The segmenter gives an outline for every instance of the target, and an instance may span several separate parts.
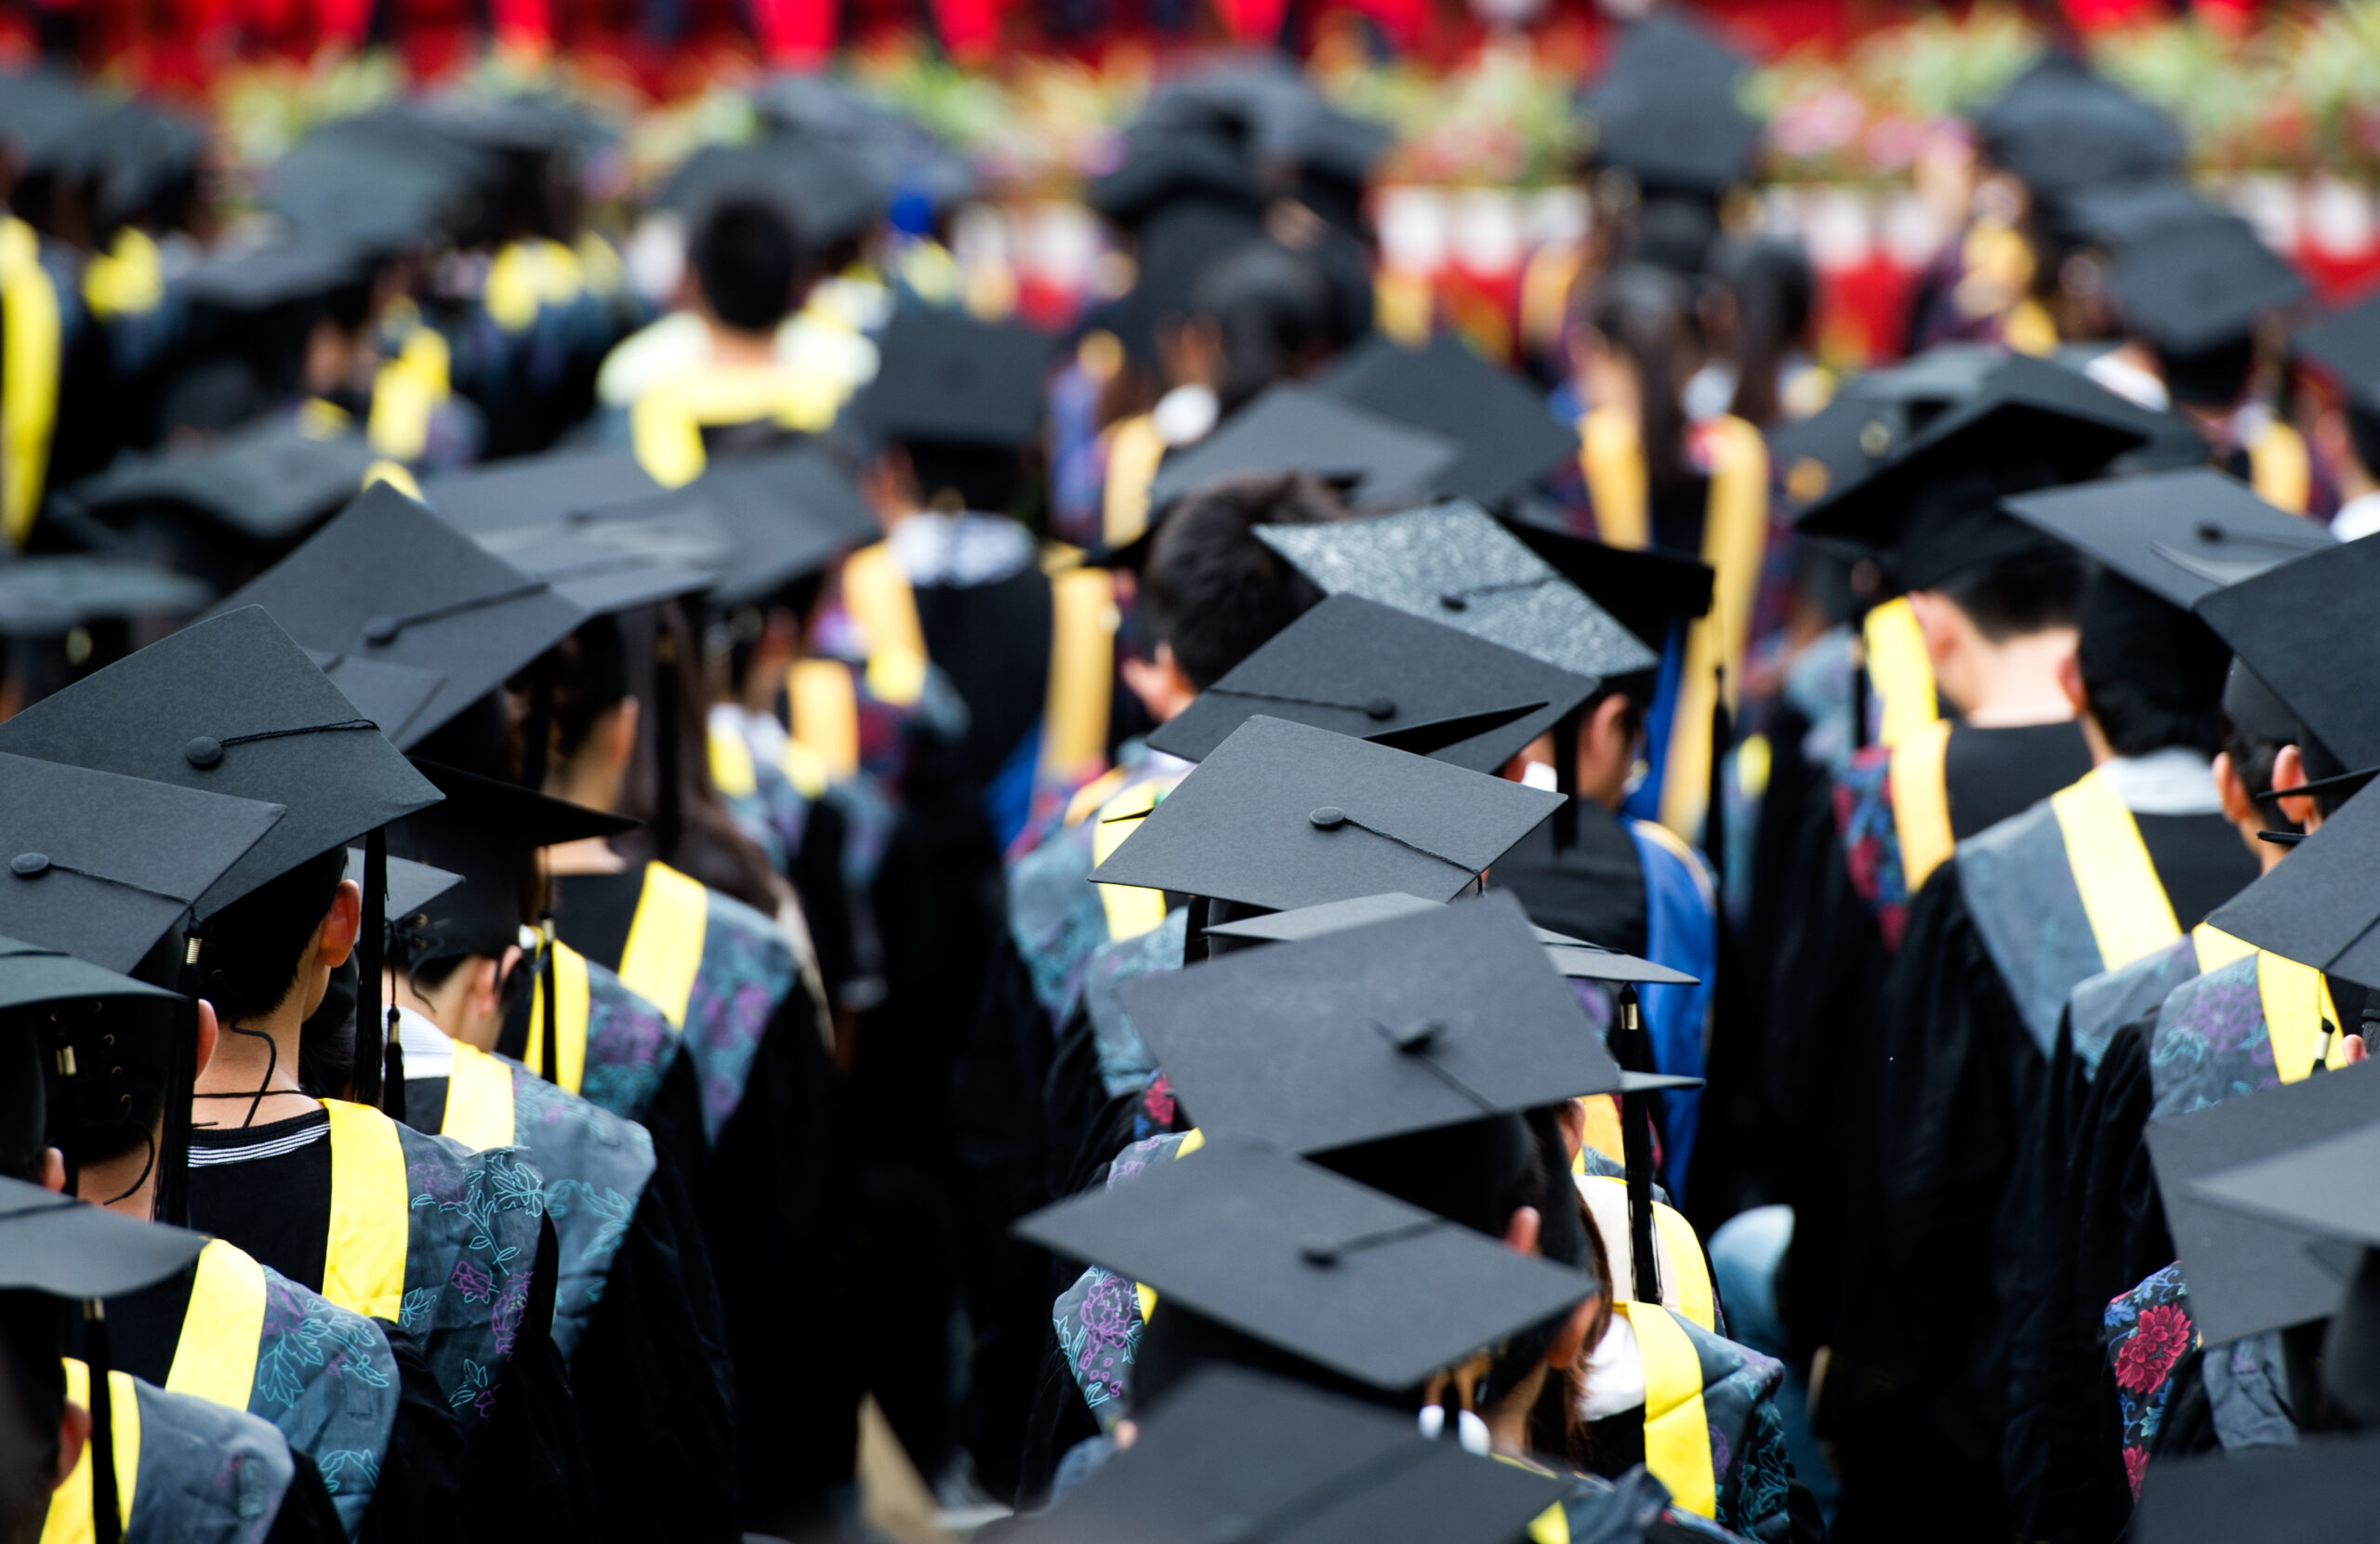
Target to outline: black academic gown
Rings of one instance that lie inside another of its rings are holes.
[[[1879,1439],[1871,1462],[1846,1468],[1843,1537],[1853,1541],[1918,1514],[1943,1519],[1947,1537],[2003,1539],[2008,1524],[2001,1457],[2010,1383],[2012,1315],[2051,1269],[2049,1219],[2032,1215],[2048,1188],[2040,1166],[2049,1161],[2041,1138],[2050,1067],[1970,913],[1955,856],[1937,869],[1911,907],[1906,934],[1884,980],[1878,1018],[1878,1098],[1847,1113],[1846,1132],[1882,1188],[1882,1206],[1846,1219],[1834,1377],[1852,1372]],[[2134,817],[2177,921],[2187,930],[2255,876],[2254,860],[2220,814]]]

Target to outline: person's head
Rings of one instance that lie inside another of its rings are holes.
[[[2288,853],[2288,846],[2260,840],[2259,832],[2274,829],[2311,832],[2353,791],[2340,787],[2318,794],[2276,798],[2273,791],[2338,777],[2347,770],[2329,747],[2308,732],[2244,662],[2234,661],[2225,688],[2219,721],[2222,749],[2214,761],[2214,773],[2225,812],[2266,869]]]
[[[2193,749],[2210,757],[2220,749],[2218,719],[2229,653],[2203,623],[2110,570],[2101,568],[2087,580],[2079,610],[2079,641],[2073,659],[2060,668],[2061,685],[2097,748],[2116,757],[2141,757],[2170,746]]]
[[[31,1544],[43,1537],[52,1492],[64,1483],[79,1460],[92,1426],[88,1411],[69,1402],[61,1354],[66,1343],[66,1304],[43,1293],[0,1291],[0,1544]]]
[[[1624,800],[1646,721],[1646,706],[1651,697],[1652,677],[1636,675],[1615,683],[1588,701],[1579,717],[1575,748],[1574,791],[1577,796],[1616,812]]]
[[[1707,319],[1715,311],[1718,326],[1706,325],[1705,332],[1725,337],[1739,375],[1730,412],[1758,427],[1766,428],[1783,416],[1781,370],[1788,357],[1806,342],[1815,307],[1816,281],[1808,257],[1798,243],[1771,239],[1721,242],[1712,257],[1714,284],[1702,309]]]
[[[2038,650],[2043,670],[2054,672],[2062,654],[2071,650],[2086,573],[2084,562],[2069,549],[2041,549],[1961,571],[1926,588],[1911,591],[1907,599],[1924,639],[1938,688],[1951,706],[1963,713],[1973,712],[1992,682],[1994,662],[2011,657],[2015,646],[2037,640],[2051,647]]]
[[[1681,388],[1694,366],[1695,345],[1690,292],[1681,279],[1648,265],[1635,262],[1611,271],[1583,293],[1575,319],[1575,349],[1581,392],[1591,408],[1620,413],[1637,423],[1649,482],[1656,487],[1673,485],[1690,475]]]
[[[1170,717],[1322,598],[1313,584],[1253,533],[1261,525],[1323,523],[1343,518],[1346,511],[1321,482],[1303,474],[1242,476],[1220,480],[1182,495],[1157,527],[1140,581],[1141,606],[1155,642],[1155,659],[1127,661],[1124,679],[1159,721]]]
[[[1025,455],[1018,448],[955,441],[913,439],[887,444],[879,453],[866,480],[881,512],[928,511],[953,515],[966,512],[1008,513],[1015,507],[1025,480]]]
[[[322,1002],[331,971],[349,958],[363,921],[361,888],[345,878],[347,856],[343,844],[297,865],[214,914],[192,930],[200,944],[197,959],[201,995],[227,1031],[253,1030],[285,1016],[293,1028]]]
[[[64,1035],[76,1052],[73,1077],[46,1080],[37,1066],[31,1070],[35,1165],[28,1171],[22,1142],[6,1158],[7,1175],[60,1189],[71,1166],[77,1197],[146,1221],[152,1214],[165,1136],[165,1097],[178,1058],[194,1053],[194,1070],[204,1072],[215,1050],[218,1021],[205,1002],[193,1006],[178,998],[130,996],[18,1011],[39,1016],[48,1033]]]
[[[2254,336],[2242,336],[2187,352],[2157,345],[2153,351],[2172,401],[2178,406],[2210,412],[2226,412],[2237,404],[2245,392],[2256,361],[2256,347]]]
[[[1209,267],[1192,288],[1188,310],[1194,326],[1210,331],[1221,376],[1214,383],[1223,414],[1228,416],[1275,382],[1309,377],[1329,360],[1340,340],[1336,299],[1328,275],[1314,257],[1267,239],[1243,244]]]
[[[549,672],[552,696],[550,744],[543,793],[610,812],[621,807],[625,781],[636,757],[640,707],[629,690],[626,642],[616,618],[607,615],[592,618],[549,652],[540,666]]]
[[[731,198],[721,203],[704,217],[689,243],[688,266],[699,308],[713,323],[728,333],[771,335],[798,303],[801,264],[799,241],[788,218],[773,205],[757,199]]]
[[[2380,409],[2368,404],[2359,392],[2341,404],[2323,408],[2314,417],[2314,437],[2345,497],[2357,497],[2380,489]]]

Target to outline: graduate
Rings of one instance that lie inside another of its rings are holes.
[[[194,903],[197,983],[224,1031],[193,1095],[190,1219],[339,1306],[415,1328],[440,1392],[461,1417],[469,1466],[463,1502],[474,1537],[499,1526],[536,1537],[567,1537],[587,1527],[584,1457],[550,1325],[556,1247],[534,1171],[508,1149],[483,1155],[402,1127],[370,1104],[309,1093],[298,1082],[300,1028],[355,945],[364,905],[346,876],[347,842],[439,798],[260,609],[241,607],[157,643],[0,725],[0,749],[280,803],[289,812]],[[357,1090],[377,1096],[383,1069],[377,1010],[358,1003]]]

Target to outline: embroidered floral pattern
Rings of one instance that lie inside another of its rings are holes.
[[[798,984],[798,964],[791,945],[773,919],[730,897],[712,891],[709,894],[701,957],[686,1010],[683,1044],[696,1069],[707,1139],[715,1142],[740,1102],[757,1049],[778,1006]]]
[[[2174,1370],[2199,1343],[2198,1330],[2188,1313],[2187,1290],[2177,1263],[2153,1273],[2135,1287],[2112,1300],[2104,1315],[2103,1341],[2114,1373],[2122,1432],[2124,1466],[2135,1497],[2156,1440],[2172,1391]]]
[[[588,983],[588,1012],[580,1096],[603,1110],[635,1122],[643,1118],[671,1058],[677,1053],[676,1032],[658,1007],[628,989],[614,971],[590,960],[587,964]]]
[[[515,1137],[541,1175],[548,1176],[542,1204],[557,1231],[558,1263],[553,1337],[565,1361],[571,1356],[591,1316],[654,1165],[651,1137],[644,1128],[539,1079],[526,1068],[514,1065]]]
[[[2179,1307],[2159,1304],[2142,1310],[2132,1334],[2124,1339],[2115,1360],[2115,1379],[2120,1386],[2135,1392],[2148,1392],[2162,1382],[2191,1342],[2193,1330],[2187,1314]]]
[[[295,1448],[311,1457],[350,1537],[359,1530],[371,1499],[401,1397],[394,1358],[384,1334],[369,1319],[337,1305],[264,1267],[265,1310],[247,1412],[271,1421]]]
[[[1848,876],[1855,892],[1875,910],[1886,947],[1897,949],[1906,925],[1909,898],[1891,798],[1889,748],[1872,745],[1858,751],[1832,786],[1831,798]]]
[[[1096,1265],[1085,1271],[1052,1305],[1053,1328],[1086,1403],[1105,1430],[1129,1410],[1131,1366],[1144,1326],[1136,1287],[1127,1279]],[[1136,1142],[1121,1151],[1109,1164],[1106,1184],[1110,1189],[1137,1178],[1153,1164],[1176,1158],[1189,1133],[1170,1133]]]
[[[412,1199],[402,1326],[419,1339],[432,1374],[454,1407],[482,1420],[494,1409],[496,1380],[491,1372],[512,1354],[527,1312],[538,1234],[546,1208],[544,1181],[518,1147],[473,1153],[452,1140],[399,1128]]]
[[[2258,985],[2256,957],[2252,955],[2180,985],[2164,1000],[2149,1044],[2149,1060],[2155,1094],[2151,1120],[2185,1114],[2280,1085]]]

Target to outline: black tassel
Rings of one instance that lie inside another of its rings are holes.
[[[91,1457],[91,1497],[93,1533],[97,1544],[122,1544],[122,1522],[112,1434],[112,1360],[103,1304],[95,1300],[86,1303],[85,1358],[88,1371],[92,1430],[88,1446]]]
[[[403,1123],[406,1114],[406,1097],[404,1066],[398,1010],[393,1004],[387,1010],[383,1057],[383,1090],[380,1108],[392,1120]]]
[[[556,942],[553,919],[549,911],[540,918],[540,946],[538,963],[538,988],[543,997],[540,1076],[547,1082],[558,1086],[559,1001],[556,982],[555,948]]]
[[[1566,800],[1552,815],[1552,841],[1557,854],[1576,847],[1578,828],[1578,791],[1577,771],[1578,743],[1585,722],[1584,707],[1565,714],[1553,729],[1554,786]]]
[[[154,1216],[160,1221],[175,1226],[188,1226],[188,1157],[196,1071],[197,1004],[191,1001],[175,1006],[180,1032],[173,1038],[163,1097],[162,1128],[158,1147]]]
[[[377,827],[365,837],[362,926],[357,944],[359,968],[355,1018],[354,1099],[359,1103],[380,1106],[384,1092],[384,1045],[381,1032],[387,860],[385,830]]]
[[[1653,1132],[1648,1101],[1654,1096],[1640,1092],[1621,1095],[1621,1121],[1633,1276],[1633,1300],[1657,1303],[1661,1300],[1653,1215]],[[1619,1023],[1617,1059],[1624,1068],[1644,1061],[1638,996],[1633,985],[1622,984],[1618,998]]]
[[[1703,848],[1724,891],[1726,828],[1724,799],[1726,785],[1726,759],[1732,738],[1732,724],[1725,695],[1726,673],[1723,666],[1714,667],[1714,698],[1712,714],[1707,799],[1703,837]]]

